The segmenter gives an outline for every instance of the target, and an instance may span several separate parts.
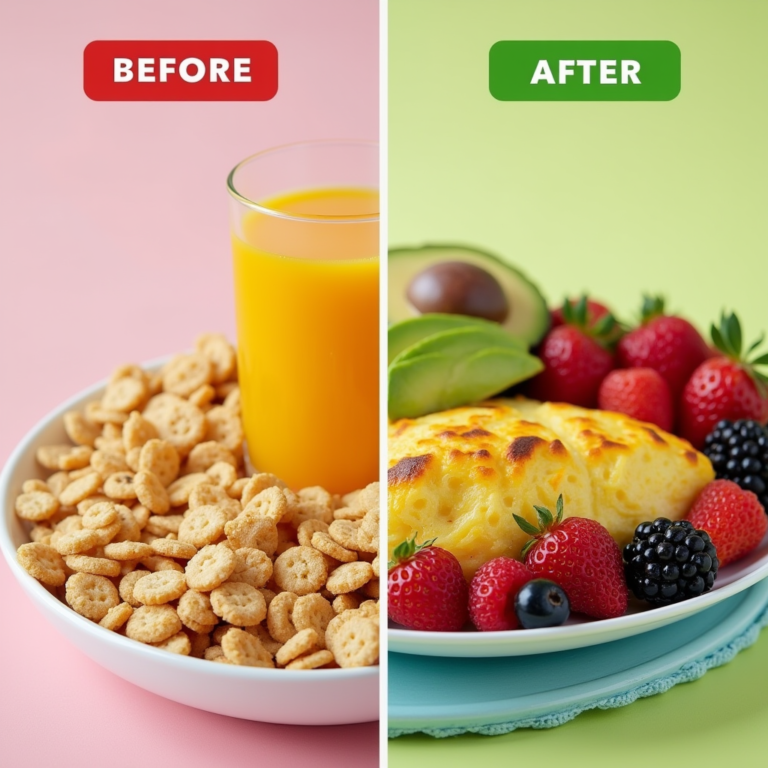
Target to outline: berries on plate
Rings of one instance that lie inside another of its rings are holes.
[[[468,609],[468,586],[457,558],[445,549],[434,546],[434,539],[418,545],[415,536],[403,542],[393,551],[393,561],[389,563],[388,582],[388,611],[390,619],[407,628],[424,631],[459,631],[467,621]]]
[[[742,419],[734,422],[727,420],[721,420],[705,439],[703,452],[709,457],[718,478],[732,480],[743,489],[754,492],[768,515],[768,429],[755,420]]]
[[[641,313],[641,325],[624,335],[618,344],[617,353],[619,365],[624,368],[650,368],[658,372],[667,383],[674,401],[678,398],[693,371],[711,355],[711,351],[702,337],[691,323],[681,317],[664,314],[664,300],[660,297],[645,296]]]
[[[529,381],[526,389],[529,396],[537,400],[565,402],[585,407],[596,407],[599,384],[614,367],[614,357],[611,347],[615,341],[618,324],[610,313],[604,315],[595,323],[589,323],[587,297],[582,297],[575,306],[566,300],[562,312],[564,323],[551,329],[544,338],[536,353],[545,366],[543,371]]]
[[[534,537],[523,548],[526,566],[537,576],[550,579],[561,586],[569,597],[571,611],[597,618],[613,618],[625,614],[628,598],[620,550],[608,531],[597,521],[585,518],[571,517],[563,520],[564,504],[562,494],[557,501],[555,517],[547,508],[535,506],[540,528],[536,527],[523,518],[515,515],[515,519],[522,530]]]
[[[641,421],[653,423],[665,431],[672,431],[674,419],[672,398],[668,384],[658,372],[651,368],[630,368],[611,371],[601,383],[598,395],[598,405],[601,410],[623,413]]]
[[[742,334],[740,322],[734,313],[722,316],[719,328],[713,324],[711,331],[713,342],[722,355],[706,360],[693,372],[683,391],[680,415],[680,430],[683,437],[687,439],[698,449],[703,447],[706,437],[720,420],[751,419],[763,424],[768,420],[768,377],[756,368],[768,365],[768,352],[748,359],[762,342],[762,338],[750,346],[746,353],[742,354]]]
[[[736,483],[729,480],[715,480],[707,485],[701,492],[694,503],[687,517],[694,527],[705,531],[709,534],[716,549],[721,566],[740,559],[758,546],[768,530],[768,520],[763,507],[754,493],[742,489]]]
[[[644,600],[656,606],[664,606],[700,595],[712,589],[719,565],[716,548],[707,532],[696,528],[689,520],[673,522],[666,518],[660,517],[651,522],[643,522],[636,528],[633,540],[624,547],[623,556],[627,584],[638,599]]]
[[[487,562],[475,573],[469,588],[469,609],[470,619],[479,631],[498,631],[515,629],[519,627],[518,617],[515,612],[515,599],[520,589],[535,577],[523,563],[508,557],[499,557]]]
[[[569,600],[564,590],[558,585],[548,579],[534,579],[523,586],[518,593],[515,602],[515,611],[522,627],[526,629],[543,628],[562,625],[568,618],[570,613]]]

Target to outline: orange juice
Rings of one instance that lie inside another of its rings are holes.
[[[378,477],[379,281],[378,242],[378,194],[370,189],[316,189],[283,196],[261,204],[278,215],[250,211],[243,217],[239,231],[232,234],[237,316],[239,368],[244,425],[251,463],[257,470],[275,473],[295,489],[318,484],[335,493],[346,493],[374,481]]]

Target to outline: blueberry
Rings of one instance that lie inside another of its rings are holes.
[[[568,597],[561,587],[549,580],[543,579],[535,579],[524,585],[519,591],[515,600],[515,611],[522,627],[528,629],[558,626],[564,623],[569,617],[570,609]]]

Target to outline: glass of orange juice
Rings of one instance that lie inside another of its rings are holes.
[[[238,360],[244,427],[250,460],[255,470],[276,474],[294,489],[318,485],[334,493],[347,493],[377,479],[379,439],[379,247],[378,144],[340,139],[288,145],[253,155],[236,166],[228,177],[238,340]]]

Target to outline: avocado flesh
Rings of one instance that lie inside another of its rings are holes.
[[[390,249],[388,263],[388,319],[391,324],[421,315],[408,301],[407,290],[412,280],[424,270],[438,263],[449,261],[461,261],[473,264],[487,271],[499,282],[507,297],[510,307],[509,315],[501,325],[510,335],[523,339],[528,346],[534,346],[543,336],[549,327],[550,317],[546,302],[537,287],[517,269],[493,254],[461,245],[445,244],[435,244],[412,248]]]
[[[410,347],[397,356],[388,368],[388,410],[391,419],[411,418],[485,399],[539,372],[543,367],[539,359],[520,349],[518,342],[498,326],[494,326],[493,330],[474,327],[466,327],[437,333]]]
[[[392,362],[401,352],[437,333],[444,331],[466,327],[476,327],[482,329],[498,330],[500,326],[490,321],[467,316],[436,313],[428,313],[417,317],[413,317],[391,326],[388,331],[388,363]],[[527,346],[525,341],[509,336],[509,340],[524,350]]]

